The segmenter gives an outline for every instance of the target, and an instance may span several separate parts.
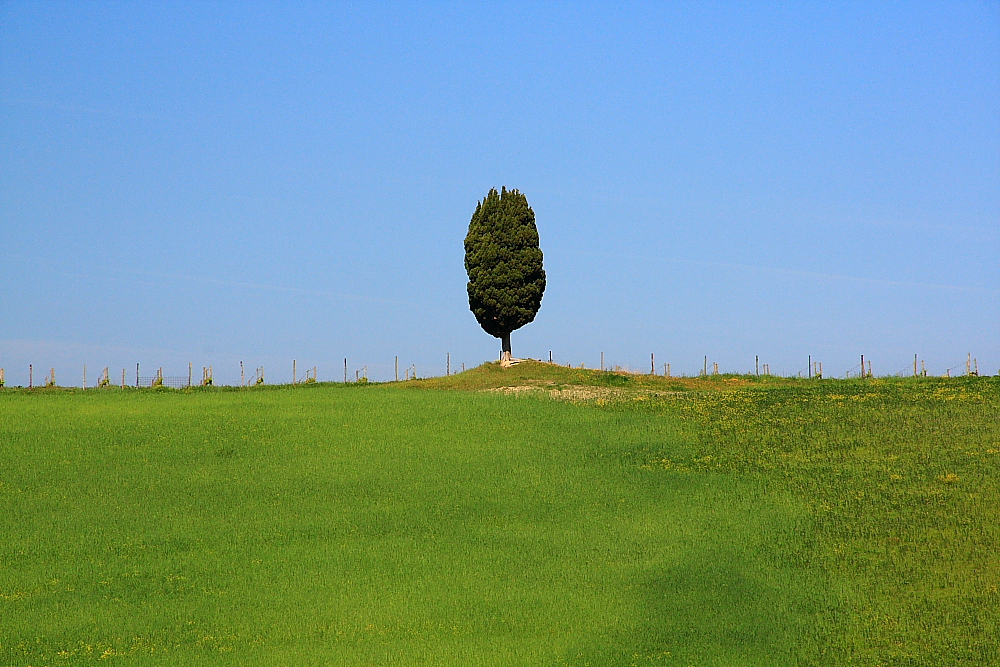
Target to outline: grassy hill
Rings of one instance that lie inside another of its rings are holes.
[[[248,389],[0,392],[0,665],[128,664],[395,665],[984,665],[999,663],[1000,383],[996,378],[809,381],[722,376],[678,379],[627,375],[530,363],[503,370],[493,363],[455,376],[382,385],[307,385]]]

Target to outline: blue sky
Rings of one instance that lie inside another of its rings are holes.
[[[725,371],[752,371],[756,354],[777,373],[805,372],[809,354],[829,375],[846,373],[864,353],[879,375],[910,369],[916,352],[934,375],[976,356],[981,373],[1000,373],[1000,10],[996,3],[513,4],[83,3],[0,3],[0,360],[9,384],[26,384],[29,363],[37,381],[53,366],[60,384],[79,384],[82,369],[162,368],[171,376],[212,364],[218,381],[238,382],[240,364],[265,367],[269,381],[290,380],[292,359],[331,380],[367,365],[373,379],[392,376],[394,357],[423,374],[443,373],[447,352],[455,368],[497,358],[498,341],[481,331],[467,306],[462,242],[475,205],[491,187],[519,188],[536,213],[549,283],[536,321],[513,334],[514,354],[597,367],[603,350],[607,364],[648,370],[650,352],[677,373],[697,373],[705,356]]]

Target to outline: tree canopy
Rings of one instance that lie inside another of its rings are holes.
[[[470,307],[483,329],[492,336],[504,339],[504,351],[509,354],[509,333],[533,321],[539,309],[546,282],[534,213],[523,194],[517,190],[507,190],[504,186],[499,193],[494,188],[478,203],[471,220],[465,242],[465,264],[469,279],[467,287]]]

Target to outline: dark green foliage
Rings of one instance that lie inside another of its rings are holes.
[[[532,321],[540,306],[546,280],[534,214],[524,195],[517,190],[508,191],[504,188],[499,193],[493,188],[478,205],[470,223],[465,243],[465,264],[469,278],[468,289],[470,308],[485,331],[495,337],[500,338]]]

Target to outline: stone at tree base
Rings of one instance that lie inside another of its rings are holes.
[[[511,356],[509,352],[504,352],[500,360],[500,364],[501,368],[508,368],[512,366],[516,365],[522,362],[522,359],[514,358]]]

